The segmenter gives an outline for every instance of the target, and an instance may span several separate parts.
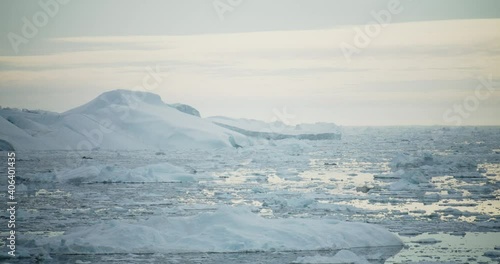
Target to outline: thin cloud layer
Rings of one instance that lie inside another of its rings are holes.
[[[85,96],[79,97],[82,101],[70,100],[65,103],[51,101],[50,95],[43,99],[46,103],[39,106],[51,110],[64,111],[104,91],[115,89],[134,89],[144,74],[146,66],[159,65],[164,83],[155,91],[171,102],[178,101],[195,105],[206,115],[222,115],[224,111],[247,117],[266,119],[262,113],[251,111],[251,102],[240,111],[231,109],[231,105],[224,106],[224,101],[217,101],[218,96],[240,101],[246,97],[264,101],[263,107],[270,109],[287,105],[303,113],[315,113],[299,115],[305,121],[341,121],[345,124],[387,124],[385,113],[398,112],[416,112],[414,108],[430,108],[434,113],[424,116],[413,114],[420,124],[442,124],[441,110],[465,96],[475,87],[467,87],[479,76],[490,76],[494,79],[500,79],[500,33],[500,19],[483,19],[478,20],[450,20],[389,24],[366,46],[348,60],[340,47],[342,43],[354,43],[356,36],[356,28],[363,30],[364,25],[338,27],[333,29],[174,36],[128,36],[51,38],[44,41],[47,48],[43,55],[0,56],[0,89],[22,89],[33,90],[55,87]],[[351,114],[369,105],[379,114],[366,117]],[[1,103],[5,105],[22,105],[22,98],[3,97]],[[486,105],[500,111],[498,92],[495,92]],[[93,87],[91,95],[80,88],[86,83]],[[392,119],[394,124],[413,123],[406,120]],[[487,124],[494,124],[494,120],[482,120]],[[217,106],[209,105],[212,99]]]

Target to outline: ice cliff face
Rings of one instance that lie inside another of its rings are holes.
[[[199,117],[201,117],[201,116],[198,110],[188,105],[182,104],[171,104],[168,106],[170,106],[177,109],[178,110],[184,113]]]
[[[14,149],[12,145],[8,142],[4,140],[0,140],[0,151],[13,151]]]

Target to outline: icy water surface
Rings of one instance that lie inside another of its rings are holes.
[[[500,244],[500,128],[494,127],[441,128],[436,127],[389,128],[344,128],[342,141],[281,141],[235,150],[201,151],[135,151],[131,152],[99,151],[84,154],[75,152],[17,152],[17,175],[25,179],[19,189],[18,231],[23,235],[21,241],[36,241],[42,237],[56,236],[73,227],[85,226],[113,219],[146,219],[154,215],[183,216],[214,210],[221,204],[250,206],[254,212],[269,218],[329,218],[378,224],[399,235],[405,243],[405,248],[371,248],[350,250],[374,263],[402,263],[412,261],[427,261],[451,263],[496,263]],[[53,255],[42,262],[53,263],[162,263],[291,263],[300,256],[319,255],[326,256],[335,255],[336,251],[306,252],[198,253],[156,254]],[[124,168],[132,168],[165,162],[186,168],[194,175],[211,175],[196,182],[128,183],[83,182],[74,184],[51,181],[37,182],[36,178],[89,164],[103,164]],[[10,263],[29,263],[33,258],[10,261]],[[6,192],[1,192],[3,205]],[[6,220],[7,214],[3,212],[2,218]],[[2,238],[6,233],[2,225]]]

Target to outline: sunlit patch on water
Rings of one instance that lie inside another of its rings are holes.
[[[45,189],[39,189],[35,194],[35,196],[41,196],[53,198],[59,198],[70,197],[71,195],[71,193],[64,191],[62,191],[58,189],[53,191],[49,191]]]
[[[485,256],[485,252],[494,251],[500,240],[498,233],[490,232],[481,233],[473,232],[468,232],[461,234],[437,233],[431,234],[427,233],[414,236],[401,236],[406,246],[404,249],[395,256],[388,259],[385,263],[423,262],[428,262],[432,261],[436,262],[469,263],[496,263],[497,259]]]

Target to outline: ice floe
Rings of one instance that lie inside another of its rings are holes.
[[[202,213],[194,216],[174,217],[155,216],[145,220],[132,221],[124,220],[115,220],[107,221],[88,227],[82,227],[67,231],[61,236],[46,238],[42,241],[37,241],[36,245],[50,252],[65,253],[128,253],[169,252],[225,252],[258,251],[312,250],[333,249],[346,249],[360,247],[402,246],[401,239],[380,226],[361,223],[353,223],[343,222],[331,219],[268,219],[261,217],[244,207],[223,206],[214,212]]]
[[[83,166],[73,169],[64,170],[59,172],[47,173],[43,173],[23,176],[33,182],[57,182],[74,184],[87,183],[119,183],[117,182],[128,183],[157,182],[192,182],[211,177],[204,174],[196,174],[194,171],[176,166],[168,163],[161,163],[130,169],[117,166],[96,164]]]

